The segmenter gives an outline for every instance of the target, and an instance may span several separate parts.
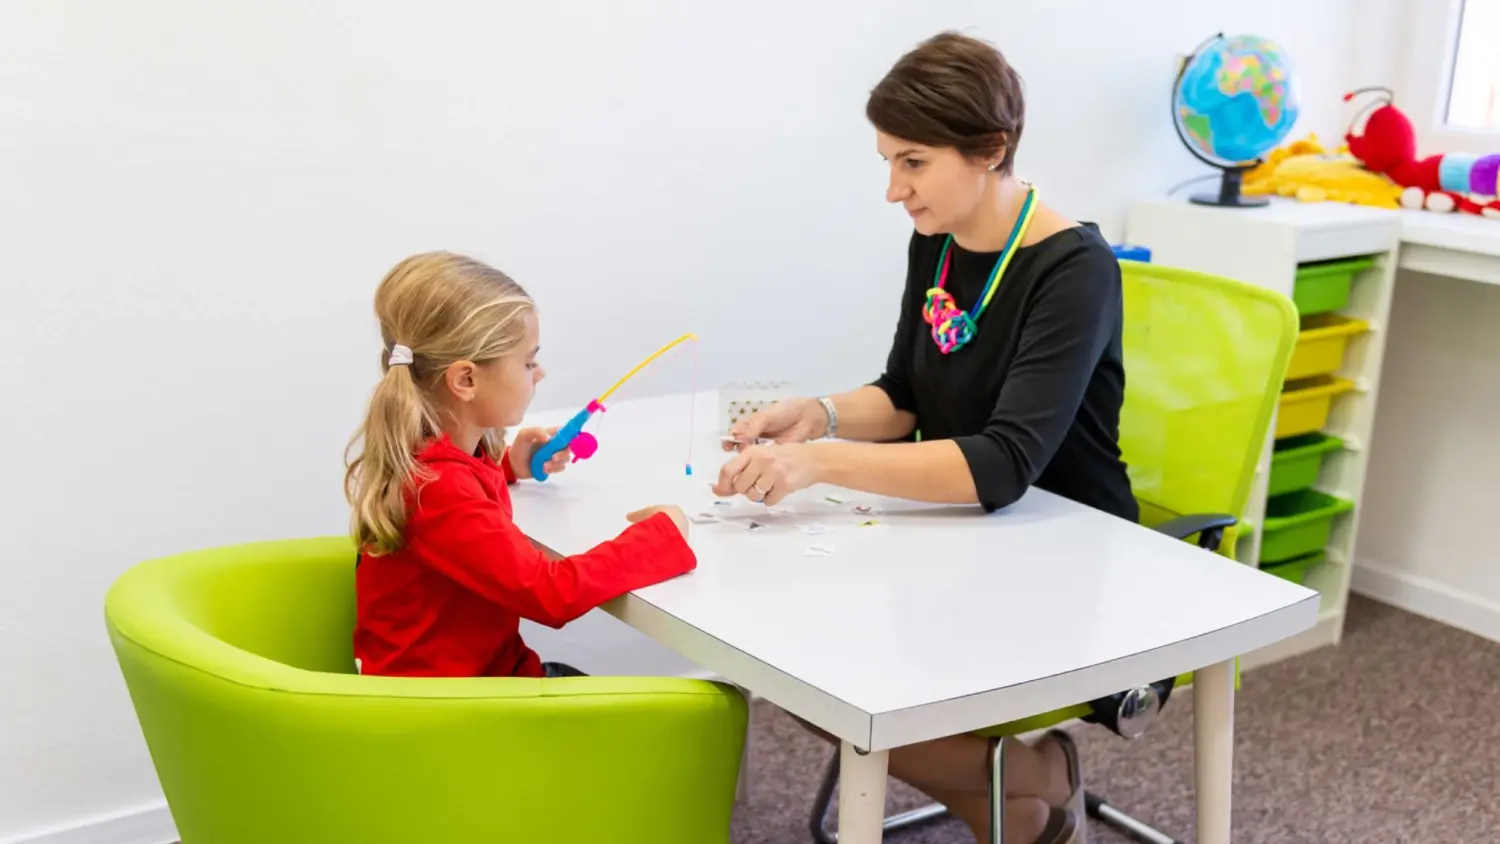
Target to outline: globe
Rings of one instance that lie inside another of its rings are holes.
[[[1195,202],[1220,205],[1258,205],[1266,203],[1266,197],[1245,197],[1240,194],[1242,172],[1256,165],[1261,157],[1282,142],[1291,131],[1299,116],[1300,106],[1289,57],[1275,42],[1257,35],[1227,36],[1219,34],[1201,44],[1183,64],[1172,91],[1172,110],[1178,135],[1191,153],[1204,162],[1224,171],[1219,192],[1192,197]]]

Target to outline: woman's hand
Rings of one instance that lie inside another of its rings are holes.
[[[777,402],[737,422],[730,430],[730,436],[734,442],[725,442],[725,450],[737,450],[738,444],[752,443],[761,438],[770,439],[778,443],[800,443],[823,436],[827,429],[828,417],[821,404],[813,398],[797,398]]]
[[[773,506],[792,493],[819,482],[818,444],[790,443],[777,445],[754,446],[739,452],[725,463],[713,488],[714,494],[724,497],[739,494],[758,502]]]
[[[689,528],[688,520],[683,510],[675,505],[657,505],[640,509],[627,514],[627,520],[633,524],[641,522],[659,513],[664,513],[668,515],[676,526],[684,539],[687,539]]]
[[[549,428],[524,428],[517,431],[509,447],[508,454],[512,470],[518,479],[529,479],[533,478],[530,466],[531,459],[537,450],[557,433],[558,427]],[[572,458],[570,448],[563,448],[547,461],[544,468],[549,475],[564,471]]]

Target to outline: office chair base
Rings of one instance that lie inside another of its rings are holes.
[[[1110,805],[1100,796],[1092,792],[1085,792],[1086,815],[1137,841],[1147,844],[1184,844],[1179,840]],[[827,817],[838,782],[839,756],[836,750],[827,767],[815,798],[810,825],[811,838],[818,844],[836,844],[839,834],[826,828]],[[889,832],[944,818],[949,814],[945,806],[934,803],[887,817],[883,822],[883,831]],[[995,770],[1003,775],[1003,754],[997,752]]]
[[[1085,796],[1086,809],[1088,816],[1101,822],[1137,841],[1147,844],[1183,844],[1179,840],[1123,812],[1107,803],[1102,797],[1089,792]]]
[[[839,834],[826,828],[827,817],[838,781],[839,769],[839,753],[835,749],[815,798],[810,824],[810,830],[813,840],[819,844],[836,844]],[[902,829],[947,816],[949,812],[945,806],[936,803],[886,817],[882,825],[885,832]]]

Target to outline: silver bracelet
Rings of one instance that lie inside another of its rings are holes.
[[[823,408],[827,416],[827,425],[824,437],[829,438],[836,438],[837,434],[837,424],[838,420],[837,411],[833,402],[828,396],[820,396],[817,400]]]

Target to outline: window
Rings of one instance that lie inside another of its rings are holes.
[[[1355,64],[1359,85],[1373,84],[1365,79],[1387,75],[1379,72],[1382,61],[1395,90],[1395,104],[1413,121],[1419,156],[1458,152],[1479,155],[1500,152],[1500,54],[1495,35],[1500,32],[1500,0],[1387,0],[1383,3],[1361,0],[1357,7],[1367,16],[1356,38],[1356,49],[1365,52],[1363,64]]]
[[[1457,37],[1452,61],[1444,124],[1452,128],[1466,130],[1500,130],[1500,49],[1493,39],[1500,33],[1500,0],[1462,0]]]

